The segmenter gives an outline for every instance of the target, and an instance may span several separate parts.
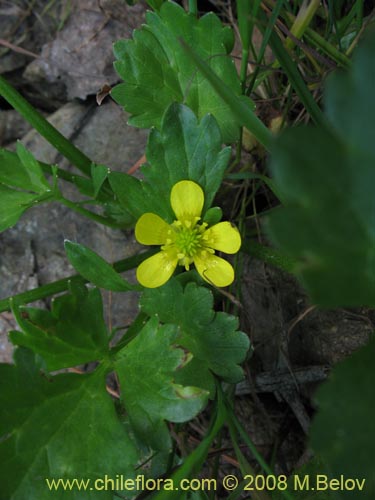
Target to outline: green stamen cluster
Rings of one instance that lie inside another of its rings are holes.
[[[195,218],[193,221],[188,219],[182,221],[176,220],[170,227],[166,241],[166,245],[161,248],[165,250],[169,248],[174,247],[177,251],[177,256],[179,260],[179,265],[183,265],[187,271],[193,262],[194,257],[200,252],[206,252],[207,237],[205,238],[205,232],[207,227],[207,223],[197,224],[199,218]],[[215,253],[210,248],[210,253]]]

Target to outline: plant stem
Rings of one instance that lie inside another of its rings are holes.
[[[320,5],[320,0],[311,0],[309,4],[303,3],[299,11],[297,16],[294,21],[290,31],[292,35],[299,39],[302,37],[313,18]],[[290,49],[294,46],[293,40],[287,37],[285,44],[286,47]]]
[[[79,175],[77,174],[73,174],[61,168],[57,167],[56,171],[58,178],[62,179],[68,182],[76,185],[76,181],[77,177],[83,179],[87,182],[89,182],[87,178]],[[52,175],[53,171],[52,170],[52,166],[49,164],[42,162],[38,160],[38,162],[42,169],[44,173],[46,173]]]
[[[90,177],[91,161],[86,155],[77,148],[56,129],[24,98],[0,75],[0,95],[32,125],[37,131],[65,157],[74,165],[85,174]]]
[[[197,0],[189,0],[189,13],[192,14],[197,17],[198,12],[197,7]]]
[[[10,298],[17,304],[26,304],[49,297],[49,296],[66,291],[69,287],[69,283],[73,280],[83,283],[89,282],[79,275],[76,274],[33,289],[4,299],[0,300],[0,313],[6,311],[10,311]],[[114,263],[113,266],[116,271],[120,273],[134,268],[139,265],[142,261],[155,253],[155,249],[151,249],[147,251],[121,260]]]
[[[249,55],[249,48],[248,47],[242,49],[242,56],[240,74],[240,78],[242,90],[244,94],[246,89],[247,71]]]
[[[97,214],[84,208],[69,200],[68,200],[61,196],[57,201],[68,207],[74,211],[94,221],[106,226],[110,227],[114,229],[121,229],[122,226],[114,222],[107,218]]]

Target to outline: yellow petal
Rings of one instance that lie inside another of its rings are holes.
[[[200,275],[208,282],[218,287],[224,287],[230,285],[234,279],[234,270],[230,263],[223,259],[207,252],[203,258],[202,254],[194,257],[194,263]]]
[[[241,244],[241,237],[239,232],[236,227],[232,226],[230,222],[220,222],[205,231],[203,237],[203,243],[209,247],[229,254],[233,254],[239,251]]]
[[[188,220],[190,221],[196,217],[200,217],[203,208],[204,200],[204,194],[202,188],[193,181],[185,180],[179,182],[173,186],[171,193],[171,205],[177,219],[181,221]]]
[[[148,258],[139,265],[136,272],[138,282],[143,286],[149,288],[155,288],[161,286],[167,282],[172,275],[177,265],[178,258],[173,251],[162,251]]]
[[[167,238],[170,227],[166,222],[157,215],[152,213],[144,213],[137,222],[135,228],[135,236],[138,242],[145,245],[162,245],[166,243]]]

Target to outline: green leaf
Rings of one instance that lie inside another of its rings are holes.
[[[172,279],[165,285],[156,289],[146,289],[141,299],[141,308],[150,315],[157,314],[161,322],[174,324],[179,326],[180,332],[178,339],[179,344],[190,351],[196,359],[202,362],[203,366],[200,375],[202,382],[202,387],[207,387],[207,383],[212,384],[212,372],[221,377],[226,381],[235,383],[243,378],[243,373],[238,364],[244,361],[249,347],[248,337],[242,332],[238,331],[238,319],[230,314],[213,311],[213,295],[207,288],[197,286],[195,283],[189,283],[184,290],[177,279]]]
[[[134,286],[129,283],[125,280],[115,271],[113,267],[97,254],[86,246],[66,240],[64,244],[68,259],[78,273],[93,284],[101,288],[118,292],[127,291],[134,289]]]
[[[9,500],[48,500],[52,498],[78,500],[97,498],[89,487],[86,493],[76,488],[72,488],[68,495],[64,488],[51,492],[46,483],[46,478],[80,478],[93,480],[106,474],[115,478],[119,471],[126,477],[133,477],[134,473],[133,465],[138,461],[137,451],[116,414],[112,400],[105,390],[105,378],[103,372],[97,371],[88,375],[62,374],[51,377],[43,374],[34,363],[32,353],[23,349],[18,349],[15,357],[16,365],[0,365],[1,386],[0,391],[0,404],[2,409],[0,419],[0,477],[2,498]],[[113,491],[101,491],[100,498],[113,500]]]
[[[210,399],[214,399],[216,389],[214,377],[210,376],[207,377],[207,363],[195,357],[192,357],[191,361],[190,361],[178,370],[175,377],[175,382],[182,385],[191,385],[206,390],[209,395]]]
[[[303,128],[288,130],[277,139],[273,149],[272,167],[276,188],[283,193],[282,198],[286,206],[271,216],[270,226],[272,239],[287,253],[298,261],[297,271],[315,303],[326,307],[345,306],[375,305],[375,199],[373,191],[375,180],[375,151],[373,138],[369,130],[375,110],[371,89],[374,81],[375,65],[373,54],[375,50],[375,38],[373,35],[359,51],[353,63],[353,70],[346,74],[342,73],[335,75],[328,88],[326,103],[330,118],[336,130],[332,133],[320,128]]]
[[[15,190],[1,184],[0,185],[0,232],[14,225],[26,210],[38,202],[39,196],[33,194]]]
[[[179,6],[172,2],[165,2],[158,13],[150,12],[146,16],[146,25],[141,29],[134,32],[133,40],[119,41],[114,46],[115,55],[118,60],[115,64],[115,68],[124,82],[115,87],[111,93],[112,97],[132,115],[129,123],[142,128],[160,127],[163,114],[172,102],[185,102],[200,119],[208,113],[212,113],[218,121],[224,142],[231,142],[239,138],[239,126],[229,107],[212,89],[210,84],[196,69],[194,64],[186,55],[180,43],[180,38],[184,39],[215,72],[230,89],[238,96],[241,91],[240,82],[233,62],[228,55],[233,46],[233,35],[229,27],[224,27],[216,15],[211,12],[198,19],[187,13]],[[251,101],[247,99],[249,107]]]
[[[18,141],[17,144],[17,154],[24,168],[28,175],[29,179],[29,185],[23,186],[24,189],[29,190],[31,188],[38,193],[43,193],[47,191],[51,190],[51,188],[44,176],[42,169],[38,162],[34,157],[25,147],[22,143]]]
[[[238,19],[238,27],[243,51],[248,49],[250,45],[253,26],[252,11],[251,7],[252,7],[250,0],[237,0],[236,3]]]
[[[187,179],[197,182],[205,192],[205,204],[203,212],[210,207],[215,194],[219,188],[230,156],[230,148],[221,148],[221,141],[220,132],[214,118],[207,114],[199,123],[193,112],[185,106],[177,104],[172,104],[164,116],[160,133],[155,129],[151,131],[147,145],[146,154],[149,164],[141,168],[145,179],[141,181],[129,175],[116,172],[112,172],[109,176],[110,185],[121,203],[136,219],[146,212],[156,213],[166,220],[172,222],[175,218],[170,205],[170,193],[174,184],[181,180]]]
[[[372,131],[374,122],[375,111],[374,92],[375,70],[374,54],[375,46],[375,33],[369,32],[364,42],[359,47],[353,58],[352,69],[348,72],[338,71],[330,76],[327,82],[324,102],[328,117],[339,134],[352,149],[360,150],[375,158],[375,143]]]
[[[41,167],[37,161],[21,143],[17,143],[17,154],[0,148],[0,232],[14,225],[25,211],[29,208],[41,202],[53,197],[52,189],[44,177]]]
[[[204,406],[207,400],[207,392],[198,388],[176,384],[174,380],[175,372],[186,363],[184,352],[172,345],[176,339],[178,328],[172,325],[159,327],[157,318],[153,317],[140,332],[137,337],[119,352],[116,357],[115,368],[120,380],[121,390],[121,397],[133,426],[140,439],[155,449],[168,449],[171,445],[170,435],[164,421],[179,422],[184,422],[194,417]]]
[[[373,338],[369,345],[362,348],[348,359],[336,366],[333,370],[328,381],[319,388],[316,397],[319,410],[314,420],[311,431],[311,445],[327,465],[329,476],[339,478],[341,474],[346,478],[351,478],[360,480],[367,479],[362,492],[356,489],[358,498],[372,500],[375,496],[375,482],[373,460],[375,445],[375,429],[374,425],[375,403],[374,395],[375,375],[374,355],[375,343]],[[353,498],[353,493],[344,490],[340,492],[340,499]]]
[[[98,195],[99,191],[108,175],[110,171],[109,168],[104,165],[92,164],[91,169],[91,176],[94,189],[93,198],[95,199]]]
[[[17,321],[23,332],[16,331],[10,332],[10,339],[15,344],[27,347],[42,356],[49,371],[57,370],[63,368],[76,366],[85,363],[102,359],[108,355],[108,335],[103,316],[103,305],[99,289],[88,290],[84,285],[80,288],[73,289],[73,293],[60,296],[52,301],[51,311],[27,307],[13,308]]]
[[[264,145],[266,149],[269,149],[272,136],[269,130],[257,116],[254,112],[254,107],[249,105],[249,99],[245,96],[238,96],[205,62],[190,46],[183,41],[182,44],[186,54],[207,80],[214,90],[227,105],[236,119],[238,127],[245,126],[248,130],[252,132],[259,142]]]
[[[148,5],[154,9],[154,10],[158,11],[164,2],[166,0],[146,0]]]
[[[17,154],[13,152],[5,150],[0,148],[0,162],[1,166],[0,171],[0,183],[4,184],[9,187],[15,187],[24,190],[31,191],[31,181],[28,170],[24,166]]]

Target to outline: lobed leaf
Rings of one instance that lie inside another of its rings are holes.
[[[0,232],[14,225],[25,211],[29,208],[53,196],[50,186],[45,178],[40,165],[28,150],[21,143],[17,143],[17,154],[0,148]]]
[[[24,166],[19,157],[16,153],[9,151],[0,148],[0,161],[1,165],[0,174],[0,183],[5,185],[9,187],[14,187],[25,190],[30,191],[33,186],[31,180],[28,170]]]
[[[93,193],[93,198],[95,199],[98,195],[100,190],[110,171],[109,168],[104,165],[96,164],[93,163],[91,166],[91,175],[94,192]]]
[[[103,306],[101,296],[98,289],[87,290],[85,286],[75,288],[71,294],[66,294],[56,298],[52,302],[51,311],[29,307],[13,308],[18,323],[22,330],[10,332],[10,338],[13,343],[20,346],[28,347],[43,358],[49,371],[75,366],[92,361],[103,359],[108,353],[108,335],[103,316]]]
[[[25,211],[36,204],[38,201],[39,196],[34,194],[24,192],[12,189],[4,185],[0,184],[0,232],[14,225]]]
[[[151,132],[148,141],[146,153],[148,164],[142,168],[144,182],[129,175],[113,171],[108,177],[112,188],[121,203],[136,219],[146,212],[154,212],[171,223],[175,218],[170,205],[170,193],[174,184],[181,180],[187,179],[197,182],[205,192],[205,203],[203,212],[210,207],[216,192],[219,188],[230,156],[230,148],[221,149],[221,137],[216,121],[212,116],[206,115],[199,123],[193,112],[185,106],[177,104],[172,104],[164,116],[160,132],[154,128]]]
[[[141,299],[142,310],[151,315],[156,313],[162,323],[179,325],[180,331],[177,342],[193,354],[195,360],[201,364],[201,368],[199,372],[200,380],[200,387],[213,387],[213,373],[221,377],[226,381],[234,383],[242,379],[243,373],[238,364],[244,361],[249,347],[248,337],[242,332],[238,331],[238,319],[230,314],[213,311],[213,295],[207,288],[198,286],[194,283],[189,283],[184,289],[177,279],[171,279],[167,284],[159,288],[145,290]]]
[[[184,351],[173,346],[176,339],[177,329],[174,325],[159,326],[155,317],[148,322],[134,339],[116,355],[115,368],[120,380],[121,390],[121,397],[132,425],[141,440],[153,448],[162,450],[171,448],[171,440],[165,420],[173,422],[184,422],[194,417],[206,404],[208,392],[199,388],[177,384],[174,379],[177,372],[186,362]]]
[[[228,55],[234,45],[233,34],[228,27],[224,27],[216,15],[211,12],[198,19],[187,13],[179,6],[172,2],[166,2],[161,7],[159,12],[147,12],[146,23],[143,28],[134,32],[133,40],[123,40],[116,43],[114,49],[116,59],[115,68],[124,82],[116,86],[111,93],[112,97],[132,115],[128,123],[142,128],[161,127],[162,116],[172,102],[186,103],[200,119],[208,113],[213,114],[218,122],[224,142],[232,142],[239,138],[239,126],[229,107],[215,92],[208,81],[197,71],[194,63],[186,55],[180,43],[181,38],[198,52],[200,56],[236,95],[240,95],[241,88],[238,76],[232,60]],[[250,99],[243,105],[252,107]]]
[[[38,161],[34,157],[26,148],[21,142],[17,142],[17,154],[29,178],[29,184],[22,187],[25,189],[30,191],[30,186],[34,191],[39,193],[43,193],[51,189],[44,175],[41,167]]]
[[[2,409],[0,417],[0,468],[1,498],[9,500],[48,500],[53,497],[59,500],[65,499],[68,493],[61,488],[52,492],[47,488],[46,479],[71,478],[95,479],[105,475],[115,478],[119,471],[126,477],[134,477],[134,465],[138,459],[138,452],[118,418],[112,401],[105,389],[105,379],[103,372],[97,371],[87,375],[61,374],[55,376],[43,375],[35,363],[31,352],[25,349],[17,349],[15,356],[16,365],[0,365],[0,379],[7,382],[0,385],[0,405]],[[81,491],[76,487],[70,490],[68,496],[72,500],[96,498],[94,491]],[[112,500],[113,491],[101,491],[100,498]]]

